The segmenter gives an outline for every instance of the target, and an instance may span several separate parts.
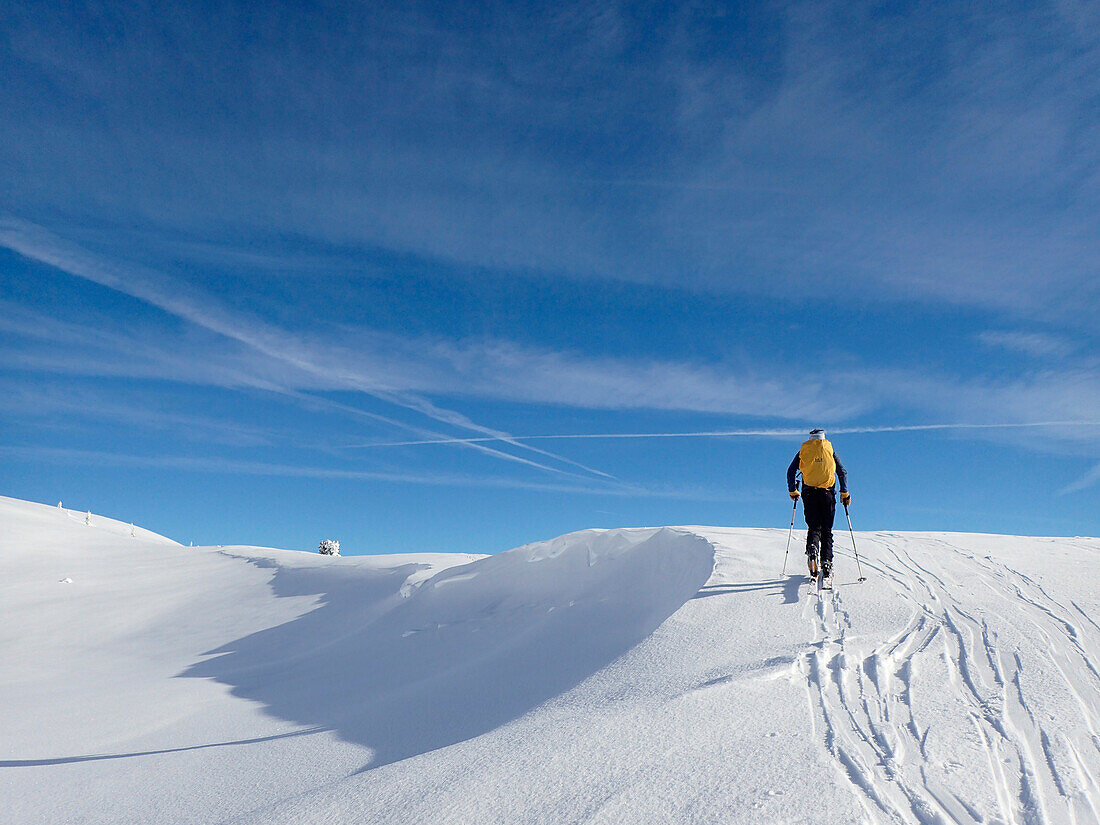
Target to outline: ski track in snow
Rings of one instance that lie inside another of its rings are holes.
[[[854,638],[841,587],[817,596],[811,586],[802,611],[815,641],[796,663],[797,674],[804,682],[818,735],[835,761],[839,774],[861,800],[868,823],[950,823],[1018,825],[1100,823],[1100,671],[1100,626],[1075,603],[1064,604],[1051,597],[1039,583],[1001,563],[960,550],[941,539],[932,540],[945,550],[942,558],[916,560],[901,543],[878,539],[877,573],[909,603],[912,614],[907,626],[884,643],[867,650]],[[984,755],[996,808],[983,813],[979,803],[935,777],[936,756],[928,746],[930,727],[924,727],[912,697],[914,674],[936,656],[947,666],[949,698],[967,715]],[[1052,682],[1072,698],[1083,723],[1078,727],[1061,719],[1054,736],[1048,735],[1035,708],[1041,706]],[[976,586],[982,591],[985,607],[967,594]],[[1040,679],[1027,679],[1032,670]]]

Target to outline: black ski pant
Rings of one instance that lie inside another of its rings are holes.
[[[833,540],[832,529],[835,515],[836,503],[835,489],[831,488],[827,489],[803,485],[802,498],[805,519],[808,527],[806,550],[807,556],[812,556],[819,545],[822,568],[831,571],[833,552]]]

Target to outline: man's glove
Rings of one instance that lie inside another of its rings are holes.
[[[841,492],[840,496],[842,504],[846,507],[850,504],[851,498],[850,493],[846,492]]]
[[[792,501],[797,502],[800,497],[800,493],[797,489],[795,490],[789,491],[789,495]]]

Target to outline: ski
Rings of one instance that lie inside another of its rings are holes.
[[[816,576],[808,575],[806,580],[810,587],[810,593],[820,596],[824,592],[831,592],[833,589],[833,575],[825,576],[819,571]]]
[[[817,592],[819,595],[824,591],[831,591],[833,588],[833,573],[831,569],[826,575],[823,565],[820,562],[819,558],[815,558],[812,566],[817,585]],[[817,548],[817,553],[820,554],[820,548]]]

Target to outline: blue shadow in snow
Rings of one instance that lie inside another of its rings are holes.
[[[742,582],[705,586],[699,590],[693,598],[704,598],[716,596],[755,592],[761,592],[783,596],[783,604],[793,604],[799,601],[799,587],[807,581],[805,575],[793,574],[783,579],[779,579],[750,582]]]
[[[221,747],[240,746],[310,735],[321,732],[323,728],[307,729],[251,738],[164,749],[130,752],[83,755],[37,759],[0,761],[0,768],[23,767],[37,767],[66,764],[120,759],[183,752]]]
[[[344,739],[371,748],[375,754],[367,770],[480,735],[508,722],[574,686],[642,641],[695,593],[711,572],[714,550],[704,542],[689,546],[665,536],[663,542],[643,541],[630,550],[631,564],[612,559],[595,563],[585,552],[536,562],[503,554],[443,571],[405,597],[399,591],[417,564],[382,570],[354,567],[288,568],[252,561],[276,570],[271,586],[279,597],[323,594],[320,606],[290,622],[249,635],[208,654],[212,657],[191,666],[180,676],[212,679],[230,686],[234,695],[262,702],[270,714],[298,725],[331,729]]]

